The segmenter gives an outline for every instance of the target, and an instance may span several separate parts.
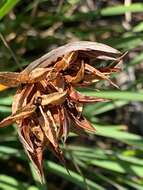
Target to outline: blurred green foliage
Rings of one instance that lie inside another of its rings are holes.
[[[105,0],[71,0],[67,1],[59,0],[24,0],[2,0],[0,3],[0,31],[1,37],[0,48],[0,71],[20,71],[19,63],[23,68],[33,60],[37,58],[53,48],[71,41],[80,40],[87,40],[96,41],[108,44],[124,52],[129,51],[123,66],[123,72],[113,76],[113,80],[115,80],[122,90],[109,89],[110,87],[105,83],[101,82],[95,87],[102,91],[79,89],[85,94],[112,99],[108,102],[98,103],[86,106],[84,114],[93,124],[97,130],[97,134],[84,137],[78,137],[73,135],[68,139],[67,145],[63,148],[71,176],[66,170],[48,150],[46,153],[45,169],[47,184],[44,186],[40,185],[17,137],[15,126],[11,126],[0,130],[0,190],[20,190],[24,189],[31,190],[39,190],[48,189],[52,190],[61,189],[78,190],[76,189],[107,190],[143,190],[143,137],[142,121],[143,113],[142,108],[143,96],[142,91],[143,85],[143,79],[142,75],[143,69],[143,20],[143,5],[142,1],[134,1],[126,6],[126,1],[114,0],[109,1]],[[1,92],[0,97],[0,120],[8,115],[11,111],[12,98],[15,92],[12,88]]]

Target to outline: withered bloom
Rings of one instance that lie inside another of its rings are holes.
[[[22,143],[26,152],[33,163],[36,167],[41,177],[44,177],[42,164],[43,158],[43,152],[46,147],[52,150],[55,155],[61,160],[64,160],[62,151],[59,146],[59,140],[63,138],[65,142],[70,131],[80,134],[87,131],[95,132],[95,130],[82,114],[83,110],[83,105],[86,103],[105,101],[100,98],[90,97],[81,95],[76,89],[76,87],[85,87],[101,80],[106,80],[113,86],[118,87],[109,79],[110,73],[121,71],[116,66],[123,57],[120,52],[106,45],[87,41],[83,41],[79,42],[74,42],[58,48],[50,52],[39,59],[33,62],[23,71],[19,73],[9,72],[0,72],[0,84],[10,87],[19,87],[14,98],[12,108],[12,114],[8,117],[0,122],[0,128],[15,122],[17,123],[17,128],[20,140]],[[96,68],[96,65],[93,61],[98,59],[107,60],[111,60],[111,64],[105,67]]]

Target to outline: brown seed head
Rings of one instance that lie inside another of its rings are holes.
[[[56,49],[30,64],[25,70],[20,73],[8,73],[10,72],[0,73],[0,82],[4,85],[11,87],[18,86],[17,92],[14,98],[12,109],[12,115],[0,122],[0,128],[15,122],[18,124],[17,130],[18,130],[19,137],[29,157],[37,169],[41,177],[44,176],[42,167],[43,155],[43,150],[47,147],[62,161],[64,162],[64,158],[58,142],[63,138],[65,142],[70,131],[79,134],[87,132],[85,131],[95,132],[95,128],[82,115],[84,103],[90,103],[104,101],[104,99],[85,96],[76,91],[75,87],[79,87],[88,86],[100,80],[106,80],[113,86],[118,87],[109,79],[110,73],[117,72],[121,69],[115,67],[123,57],[117,50],[105,45],[92,42],[74,42]],[[100,68],[97,69],[93,61],[99,59],[114,61],[106,67]]]

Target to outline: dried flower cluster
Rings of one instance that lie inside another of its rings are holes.
[[[111,85],[116,86],[109,78],[109,75],[113,72],[119,71],[120,69],[114,67],[118,64],[122,57],[118,51],[106,45],[90,42],[82,41],[84,42],[74,42],[58,48],[45,55],[32,63],[23,71],[19,73],[7,72],[0,72],[0,83],[9,87],[19,87],[14,98],[12,108],[12,114],[8,117],[0,122],[0,127],[3,127],[12,123],[16,122],[18,126],[17,127],[19,137],[29,157],[36,167],[41,177],[43,177],[43,169],[42,165],[43,157],[43,152],[46,147],[52,150],[59,159],[63,161],[64,160],[62,152],[59,146],[59,141],[62,137],[65,142],[70,131],[80,134],[86,131],[96,132],[95,130],[89,122],[83,117],[82,113],[84,104],[93,102],[104,101],[103,99],[99,98],[84,96],[79,93],[74,87],[86,87],[100,80],[107,80]],[[97,68],[93,61],[97,59],[110,60],[113,62],[107,67]]]

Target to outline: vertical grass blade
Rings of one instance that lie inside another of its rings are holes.
[[[7,0],[0,9],[0,21],[8,12],[9,14],[9,11],[21,0]]]

